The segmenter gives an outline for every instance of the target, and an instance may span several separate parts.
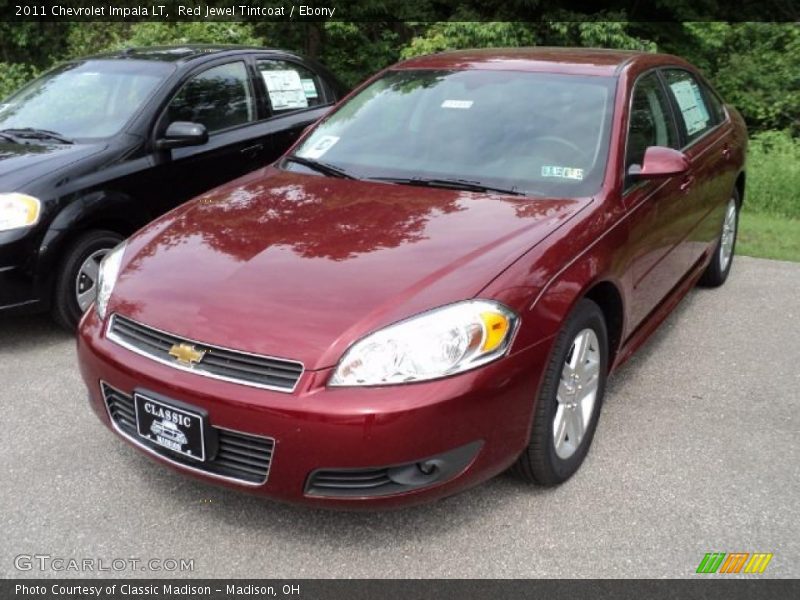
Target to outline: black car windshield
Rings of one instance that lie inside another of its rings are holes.
[[[143,104],[160,83],[173,71],[174,66],[159,61],[111,60],[90,60],[66,64],[35,80],[0,104],[0,130],[42,130],[54,132],[66,138],[105,138],[117,133]]]
[[[588,196],[596,192],[602,182],[607,159],[615,83],[614,78],[500,70],[392,70],[365,88],[319,125],[296,151],[297,156],[335,167],[354,177],[420,184],[428,182],[445,187],[449,181],[475,184],[532,195]],[[287,160],[285,169],[308,171],[309,167]]]

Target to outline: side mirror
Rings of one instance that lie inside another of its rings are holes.
[[[689,169],[689,161],[685,154],[677,150],[670,148],[658,146],[651,146],[646,149],[642,165],[633,165],[629,168],[628,175],[643,178],[655,178],[666,177],[681,174],[685,172]]]
[[[184,147],[202,145],[208,141],[208,132],[204,125],[197,123],[182,121],[176,121],[169,125],[163,137],[155,142],[157,149],[162,150]]]

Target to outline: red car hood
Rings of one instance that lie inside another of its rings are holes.
[[[366,182],[284,172],[269,167],[205,194],[148,226],[130,240],[109,309],[171,333],[214,345],[302,361],[309,370],[334,365],[346,347],[369,331],[427,309],[475,296],[500,272],[584,206],[589,200],[535,199]]]

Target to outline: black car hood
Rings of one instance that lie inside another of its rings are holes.
[[[81,160],[98,152],[104,148],[104,144],[73,144],[69,145],[32,143],[20,144],[0,139],[0,192],[15,191],[19,186],[33,181],[44,175],[50,174],[59,169],[76,161]]]

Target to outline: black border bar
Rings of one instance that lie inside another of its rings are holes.
[[[448,20],[521,22],[556,21],[612,21],[645,22],[728,21],[800,22],[800,0],[652,0],[644,1],[622,0],[506,0],[502,2],[487,2],[483,0],[432,0],[428,2],[414,2],[407,0],[92,0],[0,0],[0,20],[11,22],[46,22],[119,21],[142,22],[199,21],[299,22],[332,20],[341,21],[403,22],[407,21],[428,22]],[[208,8],[228,10],[209,16]],[[123,15],[121,9],[131,9]]]
[[[128,580],[98,579],[18,580],[8,579],[0,581],[0,597],[4,600],[132,600],[230,600],[239,599],[362,600],[522,600],[526,599],[569,600],[591,599],[596,600],[749,600],[764,599],[777,600],[800,597],[800,580],[756,579],[727,579],[718,575],[678,580],[452,580],[430,579],[384,580],[289,580],[285,579],[231,580],[216,579],[202,580]]]

